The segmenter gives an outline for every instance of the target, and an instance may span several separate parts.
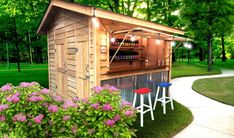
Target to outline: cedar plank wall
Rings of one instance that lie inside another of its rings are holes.
[[[97,75],[98,73],[97,77],[97,81],[96,85],[102,85],[100,84],[101,80],[101,76],[107,74],[107,73],[109,70],[109,33],[106,31],[105,30],[101,25],[100,27],[96,29],[96,46],[97,52],[96,50],[97,64]],[[102,52],[101,51],[101,47],[105,48],[106,50]]]
[[[64,95],[66,97],[73,97],[77,96],[80,97],[84,97],[87,95],[84,86],[88,87],[87,85],[87,81],[78,78],[81,77],[85,77],[86,73],[86,66],[79,66],[79,64],[85,64],[87,56],[85,52],[83,53],[82,49],[87,49],[89,43],[88,40],[89,40],[88,17],[80,14],[64,10],[60,10],[55,16],[54,20],[53,20],[49,30],[48,31],[48,40],[49,72],[49,85],[50,91],[54,93],[59,90],[61,91],[57,93]],[[59,49],[61,52],[63,51],[65,55],[65,59],[62,59],[65,61],[63,66],[65,70],[63,80],[57,76],[59,75],[57,68],[59,60],[58,53]],[[59,44],[61,46],[62,43],[63,48],[61,49],[57,48]],[[61,84],[63,86],[62,90],[59,88]],[[76,52],[76,48],[78,48],[78,52]],[[81,58],[85,55],[86,57]]]

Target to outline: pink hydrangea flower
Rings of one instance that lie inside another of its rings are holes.
[[[107,104],[103,105],[103,110],[106,111],[112,111],[113,109],[111,105],[110,104]]]
[[[53,99],[58,102],[62,102],[63,100],[64,99],[60,96],[54,96]]]
[[[132,106],[132,103],[124,100],[122,100],[121,103],[122,106]]]
[[[67,121],[71,119],[71,116],[70,115],[66,115],[63,117],[63,121]]]
[[[41,124],[42,120],[43,120],[44,116],[45,115],[41,114],[37,116],[33,119],[35,123],[40,124]]]
[[[76,134],[78,130],[77,126],[75,125],[73,126],[72,126],[71,130],[73,134]]]
[[[131,117],[132,116],[134,112],[131,110],[126,110],[128,111],[124,111],[126,112],[124,113],[127,117]]]
[[[98,109],[100,105],[99,103],[95,103],[90,106],[94,108],[94,109]]]
[[[9,105],[7,104],[1,104],[0,107],[0,112],[4,110],[9,108]]]
[[[76,97],[72,99],[74,102],[78,102],[80,99],[77,97]]]
[[[85,103],[89,103],[89,102],[88,98],[84,98],[81,100]]]
[[[113,86],[109,86],[108,90],[112,92],[119,91],[119,89],[117,89],[117,88]]]
[[[67,101],[66,99],[62,107],[65,109],[72,107],[73,108],[77,107],[77,105],[72,101],[67,99]]]
[[[41,106],[46,107],[48,107],[48,103],[46,102],[45,102],[41,104]]]
[[[103,123],[106,125],[110,127],[113,127],[115,123],[115,121],[110,119],[108,120],[107,120]]]
[[[32,83],[26,82],[21,82],[19,86],[22,87],[29,87],[35,85],[39,84],[36,82],[30,82]]]
[[[100,93],[104,88],[100,86],[96,86],[92,88],[96,93]]]
[[[122,117],[118,114],[114,116],[113,120],[116,122],[120,120],[121,118]]]
[[[44,88],[41,90],[42,94],[49,94],[49,89],[45,88]]]
[[[42,97],[38,96],[33,96],[28,99],[30,102],[35,102],[42,101],[44,99]]]
[[[58,110],[58,106],[56,105],[51,105],[53,104],[49,105],[48,110],[48,111],[52,113],[56,113]]]
[[[4,122],[6,119],[7,118],[3,115],[0,115],[0,122]]]
[[[16,103],[20,100],[19,95],[20,97],[20,93],[18,92],[13,95],[6,98],[7,101],[10,102]]]
[[[7,84],[1,87],[1,91],[7,91],[11,90],[11,85],[9,84]]]
[[[27,116],[23,115],[23,113],[19,113],[17,114],[13,117],[13,121],[16,122],[16,121],[21,122],[25,122],[26,121],[26,117]]]

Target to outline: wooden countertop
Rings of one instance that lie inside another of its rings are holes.
[[[152,68],[143,68],[135,70],[122,71],[118,72],[111,72],[111,71],[107,74],[102,74],[100,79],[102,80],[106,80],[118,78],[130,76],[141,75],[145,74],[154,73],[166,71],[168,71],[168,68],[167,67],[161,68],[154,68],[150,67]]]

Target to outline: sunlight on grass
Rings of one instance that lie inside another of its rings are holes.
[[[224,103],[227,104],[234,106],[234,77],[225,77],[221,78],[211,78],[196,80],[193,84],[192,88],[199,93],[204,95],[208,97]]]

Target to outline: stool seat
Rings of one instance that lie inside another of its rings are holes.
[[[158,86],[156,93],[154,104],[154,105],[153,109],[155,110],[157,102],[158,101],[162,103],[163,109],[163,113],[166,114],[166,105],[169,101],[171,104],[171,109],[174,110],[173,100],[171,95],[169,91],[169,87],[173,84],[166,82],[163,82],[155,84]],[[163,97],[159,98],[159,94],[161,88],[162,96]],[[168,97],[166,94],[166,90],[168,90]]]
[[[160,87],[168,87],[172,85],[171,83],[166,82],[162,82],[158,84],[156,84]]]
[[[147,88],[141,88],[133,91],[136,93],[141,94],[145,94],[151,92],[151,89]]]

